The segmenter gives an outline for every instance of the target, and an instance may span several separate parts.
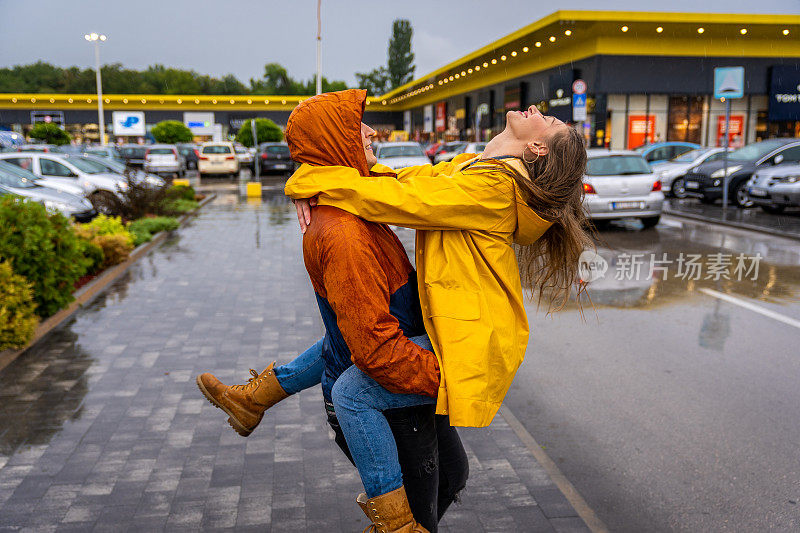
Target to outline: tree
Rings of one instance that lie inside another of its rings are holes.
[[[256,127],[257,143],[270,142],[277,142],[283,140],[283,132],[271,119],[256,118]],[[251,120],[245,120],[236,136],[236,140],[245,146],[250,147],[254,146],[252,132]]]
[[[33,126],[29,134],[32,139],[40,140],[47,144],[64,145],[69,144],[71,139],[70,135],[59,126],[57,124],[51,123],[39,122]]]
[[[173,144],[183,142],[190,142],[194,139],[191,131],[186,125],[179,121],[171,120],[166,120],[158,123],[152,128],[151,133],[158,143]]]
[[[374,96],[379,96],[384,94],[389,91],[389,73],[386,67],[381,66],[367,73],[357,73],[355,74],[358,86],[363,89],[367,90],[369,95]]]
[[[413,34],[413,30],[409,21],[404,19],[398,19],[393,22],[392,36],[389,41],[387,66],[392,90],[409,82],[413,79],[415,68],[413,64],[414,59],[414,55],[411,50],[411,39]]]

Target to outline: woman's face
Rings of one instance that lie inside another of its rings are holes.
[[[542,115],[536,106],[530,106],[527,110],[521,111],[511,111],[507,113],[507,123],[506,128],[514,138],[524,143],[536,153],[536,147],[543,147],[547,145],[547,140],[560,130],[567,128],[567,125],[554,117]]]

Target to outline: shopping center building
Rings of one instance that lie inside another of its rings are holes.
[[[488,139],[503,128],[505,111],[535,105],[542,111],[579,126],[592,146],[627,148],[658,140],[679,140],[714,146],[723,142],[725,103],[713,97],[715,67],[742,66],[745,70],[744,97],[731,101],[731,141],[736,145],[776,136],[800,137],[800,15],[767,15],[585,11],[558,11],[370,102],[364,120],[387,129],[405,130],[415,140]],[[305,97],[262,96],[105,95],[106,122],[114,124],[112,113],[140,113],[142,124],[151,125],[166,118],[185,121],[200,138],[227,134],[251,116],[266,116],[284,125],[292,108]],[[95,95],[0,95],[0,125],[22,131],[36,120],[53,120],[70,128],[97,133]]]

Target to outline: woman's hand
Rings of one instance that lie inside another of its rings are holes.
[[[302,199],[292,200],[295,204],[299,224],[302,233],[304,234],[311,223],[311,207],[317,206],[318,201],[316,196],[309,199]]]

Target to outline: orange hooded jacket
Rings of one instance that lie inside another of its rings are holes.
[[[435,354],[418,346],[407,338],[425,333],[417,289],[416,274],[399,239],[386,225],[368,222],[335,207],[321,206],[314,209],[313,221],[303,238],[304,261],[313,285],[327,334],[323,350],[326,366],[323,382],[323,393],[329,397],[331,387],[340,373],[353,363],[391,392],[423,394],[436,398],[439,387],[439,367]],[[348,167],[363,175],[370,174],[364,151],[360,129],[367,91],[348,90],[315,96],[301,103],[292,113],[286,127],[286,138],[293,160],[311,165]]]

